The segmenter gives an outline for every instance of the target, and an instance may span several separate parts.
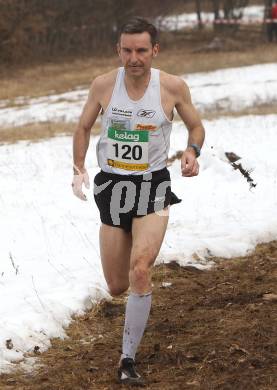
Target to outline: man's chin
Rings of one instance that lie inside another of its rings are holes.
[[[142,75],[146,72],[145,71],[144,67],[127,67],[126,71],[131,75]]]

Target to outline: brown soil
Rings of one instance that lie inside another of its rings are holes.
[[[156,267],[153,274],[154,289],[152,309],[148,327],[137,355],[138,370],[144,375],[147,381],[147,389],[160,390],[188,389],[215,390],[272,390],[277,389],[277,297],[276,293],[277,269],[277,241],[266,244],[259,245],[251,255],[230,260],[214,259],[215,265],[211,270],[203,271],[190,267],[180,267],[175,263]],[[32,390],[114,390],[127,388],[116,383],[116,368],[119,358],[124,315],[125,297],[108,302],[103,302],[81,317],[75,318],[67,332],[69,338],[65,340],[56,339],[52,340],[52,347],[38,357],[39,367],[31,374],[20,372],[0,376],[0,388],[4,390],[13,389]],[[171,287],[163,288],[162,282],[171,282]]]

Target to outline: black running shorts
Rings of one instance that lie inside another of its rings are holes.
[[[155,212],[160,211],[169,205],[182,202],[171,190],[171,185],[170,174],[166,167],[161,170],[146,174],[140,175],[123,175],[111,173],[107,173],[101,170],[94,178],[94,197],[100,213],[101,222],[110,226],[122,228],[129,233],[132,227],[132,218],[140,217]]]

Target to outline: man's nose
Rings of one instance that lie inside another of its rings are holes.
[[[136,63],[137,61],[137,55],[135,51],[132,51],[131,54],[130,59],[131,63]]]

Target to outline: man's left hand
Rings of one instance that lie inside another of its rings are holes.
[[[82,200],[87,201],[87,198],[85,194],[83,192],[82,187],[83,183],[88,190],[90,187],[89,177],[87,172],[85,168],[82,168],[82,171],[78,168],[75,166],[74,167],[77,172],[77,174],[74,174],[72,182],[72,189],[75,196]]]
[[[181,160],[181,166],[182,176],[186,177],[190,177],[197,176],[199,172],[199,166],[194,150],[188,149],[186,149],[183,153]]]

